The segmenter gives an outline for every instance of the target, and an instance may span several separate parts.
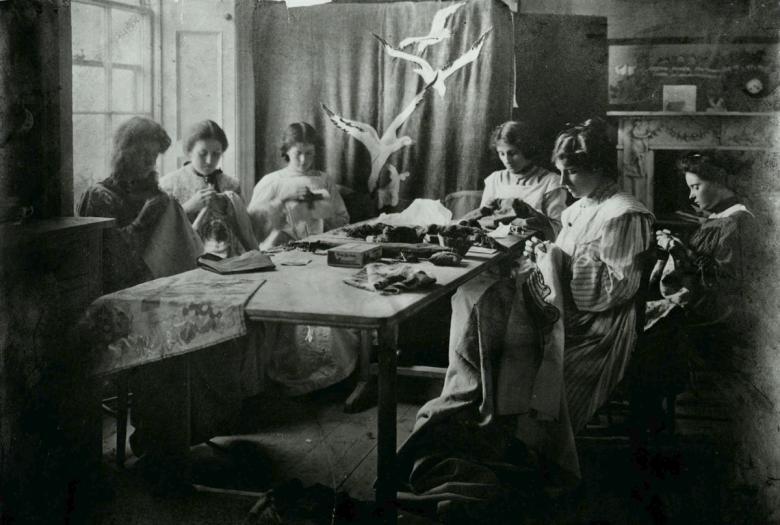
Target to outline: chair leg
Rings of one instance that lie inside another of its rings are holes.
[[[129,374],[122,372],[117,376],[117,407],[116,411],[117,415],[117,421],[116,462],[119,467],[123,468],[126,456],[127,431],[129,404]]]

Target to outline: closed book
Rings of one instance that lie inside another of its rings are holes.
[[[207,270],[222,274],[226,274],[256,272],[274,269],[276,267],[268,255],[256,250],[250,250],[239,256],[223,259],[218,256],[208,253],[200,256],[197,261],[198,266]]]

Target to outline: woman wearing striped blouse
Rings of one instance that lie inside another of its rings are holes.
[[[639,288],[646,255],[654,244],[652,229],[654,218],[644,205],[629,194],[619,191],[614,178],[607,167],[613,165],[614,150],[610,148],[602,122],[589,121],[564,131],[557,138],[553,153],[553,160],[561,174],[561,183],[577,201],[562,213],[562,229],[554,243],[564,254],[562,282],[569,293],[564,302],[565,343],[564,348],[564,382],[572,434],[580,431],[607,398],[623,376],[636,341],[636,307],[634,299]],[[532,239],[526,242],[525,253],[532,259],[549,249],[550,243]]]
[[[562,311],[557,325],[557,356],[551,373],[545,348],[551,335],[540,338],[518,282],[504,279],[469,301],[453,299],[448,369],[441,394],[420,408],[413,433],[399,451],[399,472],[408,479],[411,491],[436,499],[484,501],[487,494],[501,493],[501,465],[517,465],[517,458],[543,458],[545,472],[557,472],[556,482],[573,481],[581,476],[574,438],[608,397],[623,375],[637,338],[635,297],[640,285],[645,253],[653,246],[652,214],[632,196],[619,191],[609,168],[614,165],[614,153],[601,122],[589,121],[561,132],[556,141],[553,156],[563,187],[579,200],[562,212],[562,228],[554,243],[533,239],[526,244],[527,259],[539,261],[540,269],[554,254],[559,278],[550,283]],[[548,413],[536,408],[554,405],[561,407]],[[533,453],[512,456],[519,448]]]

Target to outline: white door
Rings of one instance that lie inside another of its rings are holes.
[[[162,175],[180,167],[186,160],[182,151],[182,138],[190,125],[204,119],[214,120],[224,129],[230,145],[222,160],[222,169],[226,173],[239,179],[237,163],[237,148],[238,140],[236,123],[237,91],[236,37],[234,0],[161,0],[161,58],[162,124],[171,136],[173,144],[163,159]]]

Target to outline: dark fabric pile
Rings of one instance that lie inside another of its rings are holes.
[[[377,242],[392,242],[415,243],[422,242],[427,230],[423,227],[394,226],[381,223],[363,224],[343,227],[343,231],[350,237],[364,239],[372,235]]]
[[[358,524],[375,522],[373,503],[352,499],[347,492],[336,492],[331,488],[318,483],[305,488],[299,479],[293,479],[270,490],[246,521],[247,525],[313,524],[339,524],[343,523]]]

